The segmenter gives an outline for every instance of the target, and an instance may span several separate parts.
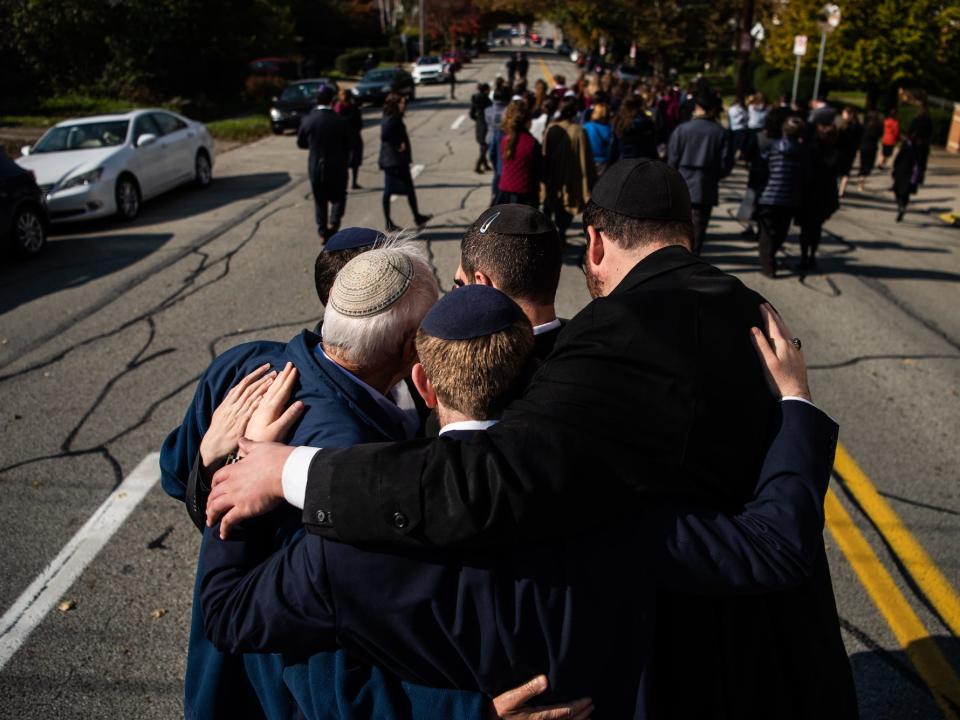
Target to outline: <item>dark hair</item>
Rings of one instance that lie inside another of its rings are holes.
[[[500,290],[515,300],[525,300],[540,304],[554,303],[559,282],[562,263],[563,245],[556,231],[533,236],[507,236],[489,230],[483,235],[475,224],[468,229],[461,242],[461,265],[465,273],[469,276],[478,271],[490,277]]]
[[[550,120],[556,112],[558,105],[557,99],[549,95],[544,98],[541,108],[542,112],[548,116],[548,120]]]
[[[335,251],[321,251],[315,261],[314,275],[316,292],[321,304],[326,305],[331,289],[337,274],[350,260],[364,252],[370,250],[373,246],[359,247]]]
[[[651,245],[672,245],[681,244],[691,248],[693,240],[693,226],[691,221],[645,219],[635,218],[601,207],[591,200],[587,203],[582,216],[582,224],[584,229],[591,225],[611,239],[621,248],[629,250]]]
[[[613,119],[613,131],[619,137],[623,135],[630,127],[637,116],[644,111],[644,103],[642,99],[635,95],[631,95],[623,99],[619,109]]]
[[[564,98],[560,104],[560,120],[571,120],[575,119],[579,112],[579,104],[576,98]]]
[[[480,82],[477,86],[478,91],[482,93],[487,93],[490,89],[489,83],[484,82]]]
[[[336,94],[334,89],[332,86],[325,84],[321,84],[318,88],[316,95],[316,98],[319,105],[329,105],[333,100]]]
[[[896,118],[898,114],[898,110],[896,106],[895,106],[888,108],[887,114],[887,118]]]
[[[402,115],[400,106],[404,98],[398,93],[392,91],[385,97],[383,108],[383,117],[398,116]]]
[[[502,103],[509,103],[512,96],[512,91],[508,86],[504,85],[494,90],[493,97],[494,101]]]
[[[566,77],[561,74],[556,74],[554,77],[557,86],[565,86],[566,82]]]
[[[790,116],[784,120],[782,128],[782,134],[784,138],[797,137],[803,132],[805,125],[804,121],[800,118],[795,116]]]

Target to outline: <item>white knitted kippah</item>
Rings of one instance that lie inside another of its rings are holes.
[[[359,255],[346,264],[337,275],[330,293],[329,302],[336,311],[344,315],[354,317],[368,317],[385,311],[400,299],[411,285],[414,272],[413,264],[409,256],[395,249],[374,249]]]

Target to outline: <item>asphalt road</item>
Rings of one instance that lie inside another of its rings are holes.
[[[181,419],[199,375],[216,353],[254,337],[285,340],[315,322],[320,310],[313,288],[312,263],[318,250],[304,154],[289,136],[268,138],[219,156],[210,190],[181,189],[148,204],[135,223],[108,222],[59,229],[43,258],[0,266],[0,485],[4,493],[0,549],[0,612],[7,613],[96,510]],[[825,533],[838,602],[864,718],[949,718],[957,696],[960,560],[960,314],[960,232],[939,225],[933,209],[958,206],[960,162],[937,156],[912,212],[897,226],[886,178],[873,177],[867,194],[851,193],[829,224],[818,275],[767,280],[759,274],[755,246],[739,237],[741,228],[731,217],[745,180],[739,171],[725,184],[705,252],[708,259],[735,273],[775,303],[804,342],[816,401],[840,422],[842,446]],[[155,485],[73,583],[56,592],[56,601],[74,602],[70,610],[49,609],[5,665],[0,644],[0,718],[179,717],[198,536],[180,506]],[[454,102],[447,86],[421,88],[407,116],[421,208],[435,216],[423,234],[442,288],[453,280],[461,231],[489,204],[489,177],[472,173],[477,150],[467,104],[476,80],[492,81],[504,58],[493,55],[464,67]],[[346,224],[380,227],[382,178],[376,168],[378,113],[366,110],[364,188],[349,195]],[[561,279],[559,313],[570,318],[588,299],[572,246]],[[569,61],[547,53],[531,61],[531,75],[574,72]],[[405,201],[392,205],[396,223],[412,222]]]

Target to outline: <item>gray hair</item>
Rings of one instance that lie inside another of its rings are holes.
[[[400,299],[385,311],[375,315],[364,317],[350,317],[339,312],[328,303],[324,312],[322,331],[324,347],[333,351],[346,362],[361,368],[377,367],[396,358],[406,339],[415,334],[423,318],[439,297],[439,290],[424,249],[413,241],[418,233],[409,231],[401,231],[385,236],[373,249],[391,249],[401,252],[410,259],[414,272],[410,286]]]

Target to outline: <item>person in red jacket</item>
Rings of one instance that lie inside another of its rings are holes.
[[[888,111],[887,116],[883,123],[883,134],[881,142],[882,148],[882,158],[879,167],[881,169],[885,168],[887,160],[892,156],[895,147],[900,138],[900,124],[897,118],[897,108],[893,107]]]
[[[520,100],[515,100],[506,108],[501,125],[503,135],[500,141],[500,155],[502,159],[502,165],[495,205],[514,203],[537,207],[539,199],[539,187],[542,156],[540,143],[529,133],[531,119],[527,102]]]

